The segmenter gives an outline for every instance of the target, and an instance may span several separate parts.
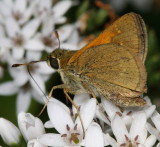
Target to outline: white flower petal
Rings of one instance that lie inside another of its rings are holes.
[[[4,37],[0,38],[0,47],[11,48],[12,46],[12,44],[11,40],[7,39],[9,38],[2,38]]]
[[[65,25],[58,29],[59,37],[62,42],[66,40],[67,38],[68,40],[68,38],[71,34],[74,29],[75,26],[73,25],[68,24],[66,25]]]
[[[144,98],[147,103],[148,106],[151,106],[152,104],[150,98],[147,96],[144,97]]]
[[[63,106],[63,108],[66,112],[66,114],[67,112],[69,116],[70,114],[70,109],[63,103],[55,98],[51,98],[50,101],[51,102],[52,102],[61,106],[62,108]]]
[[[77,49],[77,45],[71,44],[73,43],[69,43],[65,42],[67,43],[61,43],[61,48],[67,49],[70,50],[76,50]]]
[[[144,146],[147,147],[152,147],[156,142],[156,137],[154,135],[150,135],[146,140]]]
[[[160,142],[160,138],[159,131],[150,124],[148,122],[146,126],[147,128],[147,129],[149,132],[151,134],[155,136],[156,136],[156,137]]]
[[[160,147],[160,143],[158,143],[156,147]]]
[[[75,95],[73,100],[76,105],[79,106],[83,105],[83,104],[87,103],[90,98],[90,95],[86,93],[82,94],[77,94]],[[72,110],[74,114],[78,112],[77,111],[74,106],[72,106]]]
[[[59,17],[66,13],[68,9],[72,6],[73,2],[69,0],[64,0],[66,1],[59,1],[53,8],[53,12],[55,17]]]
[[[50,120],[54,126],[57,131],[61,134],[65,134],[67,130],[66,127],[67,125],[71,128],[75,127],[74,126],[71,116],[67,113],[69,112],[66,112],[64,108],[58,104],[50,101],[47,106],[47,109]]]
[[[10,7],[14,6],[13,5],[13,1],[11,0],[6,0],[4,1],[5,3],[6,4]]]
[[[51,17],[46,17],[44,21],[43,20],[42,32],[43,36],[47,36],[53,33],[54,27],[54,23],[55,23],[54,19],[49,18]]]
[[[34,91],[35,89],[37,93],[38,92],[41,96],[42,94],[42,93],[40,89],[38,88],[40,87],[44,93],[45,91],[45,84],[43,80],[42,76],[38,75],[40,74],[32,73],[32,75],[38,84],[40,86],[38,87],[34,81],[32,81],[34,80],[30,78],[30,81],[31,85],[34,89]]]
[[[32,14],[32,10],[33,11],[31,7],[28,7],[25,11],[25,13],[23,13],[23,17],[17,21],[20,23],[18,24],[22,25],[26,23],[28,21]]]
[[[45,134],[39,137],[38,139],[41,144],[48,146],[60,146],[58,147],[63,146],[67,146],[67,145],[64,140],[61,136],[60,134],[55,134],[51,133],[53,134],[50,133],[49,134]]]
[[[41,74],[45,74],[49,76],[49,74],[51,74],[55,72],[55,70],[49,66],[48,66],[47,62],[39,62],[41,63],[37,63],[39,67],[37,70],[37,72]]]
[[[86,133],[85,141],[86,139],[86,145],[84,146],[89,147],[104,147],[104,140],[102,131],[100,127],[97,123],[92,123],[89,127]]]
[[[0,95],[10,95],[15,94],[18,90],[19,89],[14,82],[7,82],[0,84]]]
[[[44,105],[44,104],[46,97],[45,98],[42,92],[40,93],[36,93],[38,92],[34,89],[32,89],[31,92],[34,99],[41,104]]]
[[[27,147],[48,147],[43,145],[36,139],[32,139],[34,140],[30,140],[27,144]]]
[[[129,135],[126,127],[125,124],[122,119],[118,114],[116,114],[113,119],[111,123],[112,130],[114,135],[115,135],[116,138],[118,143],[121,144],[125,143],[126,141],[126,140],[125,136],[129,137]]]
[[[5,35],[5,31],[3,26],[1,24],[0,27],[0,38],[3,38]]]
[[[115,116],[116,112],[120,112],[121,113],[120,109],[114,104],[106,99],[107,98],[101,98],[102,103],[103,107],[111,120],[113,120],[111,119]]]
[[[15,3],[15,7],[16,11],[17,11],[21,13],[25,13],[27,2],[27,0],[16,0]]]
[[[144,110],[146,114],[146,117],[149,118],[150,118],[154,111],[155,111],[156,107],[155,105],[153,105],[149,106],[146,110],[145,108]]]
[[[98,118],[110,126],[111,124],[105,113],[103,112],[103,108],[100,104],[100,106],[98,105],[96,109],[96,117]]]
[[[24,86],[27,82],[29,78],[28,71],[27,73],[26,67],[18,67],[16,68],[9,68],[10,73],[11,75],[14,79],[15,84],[19,87]],[[15,61],[13,61],[12,64],[17,62]]]
[[[9,36],[10,38],[11,36],[11,38],[16,36],[16,34],[20,32],[20,29],[18,24],[14,19],[10,17],[11,18],[7,18],[5,21],[5,25],[7,33]]]
[[[20,90],[17,97],[16,104],[17,114],[21,112],[26,112],[28,110],[31,100],[31,93],[28,91],[21,90],[21,92]]]
[[[84,128],[86,130],[93,119],[95,115],[96,109],[96,100],[97,99],[93,98],[88,101],[88,102],[81,106],[80,111],[81,116]],[[82,126],[81,122],[79,117],[77,117],[75,124],[79,125],[78,126],[78,127]]]
[[[107,141],[111,146],[115,147],[119,147],[118,143],[116,142],[114,138],[113,138],[108,134],[106,134],[105,137]]]
[[[151,117],[152,120],[158,130],[160,131],[160,115],[156,110],[153,115]]]
[[[7,120],[3,118],[0,118],[0,134],[5,143],[8,145],[18,144],[20,140],[20,133],[18,129],[14,124]]]
[[[25,47],[27,50],[36,51],[40,51],[44,50],[45,47],[44,46],[43,42],[41,40],[35,39],[30,39],[32,40],[28,40],[25,45]]]
[[[40,20],[38,19],[31,19],[33,20],[29,21],[30,22],[26,24],[22,29],[22,34],[27,38],[29,38],[33,36],[36,32],[40,24]]]
[[[52,1],[51,0],[47,0],[43,1],[45,0],[40,0],[39,3],[39,8],[38,6],[39,11],[44,11],[46,8],[46,10],[50,9],[52,5]]]
[[[12,51],[13,57],[17,60],[19,60],[23,58],[24,54],[25,53],[24,48],[18,47],[20,48],[13,48]]]
[[[79,42],[79,34],[77,28],[75,28],[75,29],[72,33],[72,34],[68,40],[68,43],[78,44]]]
[[[54,128],[53,123],[52,125],[51,121],[47,121],[44,125],[45,128]]]
[[[21,131],[26,141],[28,141],[32,139],[35,139],[41,135],[45,133],[44,127],[42,122],[39,118],[35,117],[32,115],[28,113],[21,112],[20,114],[19,112],[18,119],[18,124]]]
[[[9,5],[4,1],[0,1],[0,12],[3,16],[7,18],[9,15],[10,17],[12,5],[11,6]]]
[[[130,129],[130,136],[133,142],[137,136],[138,134],[138,139],[137,141],[143,144],[145,142],[147,135],[147,131],[145,125],[146,127],[146,114],[143,112],[137,112],[137,116],[136,114],[135,116]]]
[[[55,24],[61,24],[66,22],[67,18],[63,16],[62,16],[58,18],[55,18]]]
[[[28,50],[26,54],[27,60],[30,61],[37,61],[41,59],[42,53],[43,52],[40,52]]]

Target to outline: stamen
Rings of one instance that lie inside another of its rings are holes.
[[[68,124],[66,126],[67,131],[70,131],[70,128]]]
[[[77,123],[74,127],[74,130],[77,130]]]
[[[121,117],[122,117],[122,113],[118,112],[115,112]]]
[[[120,145],[121,147],[126,146],[126,143],[124,143]]]
[[[137,141],[139,136],[137,135],[134,140]]]
[[[127,139],[125,140],[130,141],[128,137],[127,136],[126,134],[125,137]]]
[[[67,137],[67,134],[62,134],[61,137]]]
[[[130,111],[125,115],[131,115],[132,113],[132,111]]]

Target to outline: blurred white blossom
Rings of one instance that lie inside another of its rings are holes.
[[[125,124],[121,117],[117,114],[114,116],[111,122],[111,128],[116,138],[116,140],[113,138],[108,134],[106,136],[107,140],[111,146],[117,147],[122,146],[126,147],[129,146],[145,146],[150,147],[154,145],[156,141],[156,137],[153,135],[147,136],[146,122],[147,120],[146,116],[144,112],[140,112],[136,114],[129,128],[128,129]],[[128,130],[129,129],[129,132]]]
[[[28,113],[21,112],[18,116],[18,124],[23,136],[26,141],[26,142],[31,141],[38,138],[40,135],[45,134],[45,130],[42,122],[39,118],[33,116],[32,114]]]
[[[156,110],[153,115],[151,117],[152,123],[153,121],[154,126],[153,126],[149,123],[147,123],[147,128],[150,133],[156,136],[157,140],[160,141],[160,115]]]
[[[43,99],[41,99],[45,96],[43,94],[34,82],[32,78],[29,75],[26,67],[19,67],[17,68],[13,68],[9,69],[10,71],[10,73],[13,79],[12,81],[5,82],[0,84],[0,95],[12,95],[17,93],[17,97],[16,104],[17,114],[20,112],[27,111],[29,107],[31,100],[32,96],[36,100],[41,103],[43,103]],[[40,62],[42,63],[37,63],[30,66],[30,71],[32,75],[36,81],[39,85],[43,92],[45,92],[45,84],[46,80],[48,80],[50,74],[54,72],[47,64],[46,62]],[[33,59],[32,52],[28,52],[27,57],[28,55],[28,61],[34,60]],[[39,59],[40,54],[34,54],[34,58],[37,59]],[[14,60],[10,61],[13,63]]]
[[[20,138],[21,136],[20,132],[16,126],[12,123],[4,118],[0,118],[0,135],[5,143],[10,146],[13,145],[15,145],[19,143],[20,142]]]
[[[55,29],[57,29],[60,37],[61,47],[71,47],[71,49],[77,49],[80,40],[77,23],[63,25],[59,28],[55,28],[55,25],[65,23],[67,19],[64,15],[73,5],[77,4],[77,1],[66,0],[62,1],[57,1],[46,0],[44,3],[44,0],[2,0],[0,3],[0,58],[0,62],[7,62],[8,66],[8,70],[13,80],[5,82],[0,84],[0,95],[8,95],[17,94],[17,100],[16,104],[17,112],[26,111],[30,105],[31,97],[35,98],[38,102],[42,103],[42,98],[40,98],[44,96],[32,79],[29,76],[28,72],[25,67],[20,67],[16,69],[10,68],[12,64],[17,63],[26,63],[35,60],[40,60],[44,51],[51,52],[58,47],[58,41],[54,33]],[[29,67],[32,75],[35,79],[44,93],[45,91],[45,83],[49,78],[54,71],[50,69],[46,63],[38,63]],[[0,75],[3,75],[3,68],[1,68]]]

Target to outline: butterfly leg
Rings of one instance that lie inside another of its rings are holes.
[[[49,101],[52,96],[54,90],[57,89],[61,89],[66,88],[66,85],[64,84],[60,84],[62,85],[53,86],[49,93],[48,98],[46,102],[43,107],[38,116],[40,116],[43,112],[47,105]]]
[[[77,112],[78,115],[82,126],[83,134],[83,139],[85,136],[85,131],[82,118],[79,111],[79,107],[75,104],[71,98],[68,93],[68,91],[65,87],[65,89],[63,89],[64,93],[69,101],[70,101],[75,108],[76,108]]]

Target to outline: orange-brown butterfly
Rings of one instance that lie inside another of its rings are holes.
[[[105,30],[94,40],[84,47],[78,51],[72,51],[61,49],[60,48],[56,49],[48,56],[47,61],[48,65],[55,69],[60,73],[62,80],[64,84],[53,87],[50,93],[50,97],[53,90],[57,88],[62,88],[73,94],[87,93],[91,94],[96,97],[103,97],[111,101],[117,105],[123,107],[138,106],[142,106],[146,103],[145,100],[140,97],[146,90],[146,80],[147,76],[144,64],[146,58],[147,50],[147,38],[145,25],[142,19],[138,14],[132,13],[128,13],[118,19]]]

